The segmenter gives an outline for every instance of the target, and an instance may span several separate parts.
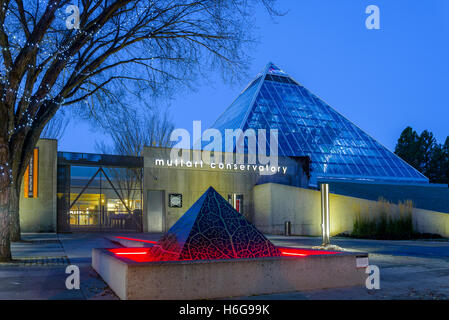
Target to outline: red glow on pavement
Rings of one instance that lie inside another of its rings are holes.
[[[146,240],[134,238],[130,238],[126,237],[116,236],[115,238],[126,240],[134,241],[139,242],[155,244],[158,242],[156,241]]]

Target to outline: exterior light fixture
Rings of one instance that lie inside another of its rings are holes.
[[[324,183],[320,185],[321,193],[321,219],[322,225],[321,223],[322,233],[322,246],[328,246],[330,243],[330,221],[329,198],[329,184],[325,183]]]

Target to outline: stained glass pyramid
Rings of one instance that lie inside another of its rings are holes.
[[[157,261],[221,259],[267,257],[280,256],[280,251],[252,224],[241,214],[237,211],[220,195],[211,186],[192,206],[168,231],[151,250],[152,257]]]
[[[312,182],[331,179],[348,180],[388,181],[406,183],[428,183],[428,179],[328,105],[281,69],[270,62],[263,72],[258,75],[216,121],[212,126],[224,135],[226,129],[254,129],[257,134],[257,129],[278,129],[278,148],[279,156],[309,156],[311,160]]]

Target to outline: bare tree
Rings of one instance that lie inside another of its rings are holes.
[[[167,147],[171,146],[170,135],[174,128],[167,109],[161,110],[157,108],[150,108],[143,114],[129,111],[113,119],[109,119],[109,123],[107,129],[112,139],[112,145],[108,145],[103,142],[96,142],[97,149],[102,153],[136,157],[143,156],[144,146],[150,146]],[[141,195],[143,184],[143,168],[109,168],[108,170],[111,175],[112,180],[121,198],[131,200],[141,199]],[[139,225],[140,221],[134,221]]]
[[[0,0],[0,63],[4,66],[0,71],[0,260],[10,260],[10,214],[17,223],[18,201],[11,191],[11,184],[20,185],[32,152],[45,126],[59,109],[74,106],[85,114],[100,119],[121,111],[120,96],[130,90],[139,90],[156,93],[172,88],[174,83],[188,83],[206,67],[218,68],[232,75],[244,69],[246,46],[251,39],[248,35],[252,24],[248,18],[254,10],[253,5],[262,2],[272,14],[272,0],[78,0],[79,16],[74,8],[70,19],[64,11],[73,0]],[[18,225],[11,239],[20,239],[20,229]]]
[[[51,120],[49,120],[47,124],[42,131],[40,138],[49,139],[55,139],[59,140],[63,136],[66,129],[69,123],[69,118],[63,114],[62,115],[59,111]]]
[[[113,143],[109,146],[104,143],[96,143],[97,149],[104,153],[111,153],[120,155],[135,156],[143,156],[143,146],[149,146],[168,147],[172,144],[170,141],[170,135],[174,128],[174,126],[170,118],[170,114],[168,109],[164,109],[153,107],[142,101],[142,104],[146,106],[145,112],[138,112],[129,109],[122,113],[113,117],[109,117],[103,127],[110,135]]]

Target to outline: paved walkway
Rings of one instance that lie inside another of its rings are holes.
[[[445,240],[427,241],[399,241],[365,240],[342,238],[333,238],[331,242],[350,251],[369,252],[370,264],[380,267],[380,290],[368,290],[364,288],[345,288],[309,291],[285,294],[281,294],[250,297],[246,299],[342,299],[346,300],[357,299],[442,299],[449,299],[449,241]],[[276,245],[310,247],[320,244],[320,239],[315,237],[294,237],[268,236]]]
[[[39,234],[35,235],[23,235],[23,241],[12,244],[12,250],[13,258],[17,261],[7,264],[0,264],[0,299],[84,299],[82,292],[77,290],[70,291],[65,288],[65,269],[68,264],[67,256],[60,242],[55,234]]]
[[[12,245],[14,263],[0,265],[0,299],[118,299],[91,267],[91,249],[97,247],[113,247],[117,246],[105,238],[105,234],[92,234],[23,234],[23,241]],[[242,297],[250,299],[449,299],[449,241],[387,241],[334,238],[331,242],[350,251],[370,252],[370,263],[380,266],[381,276],[381,290],[368,290],[364,288],[349,288],[322,290],[250,297]],[[320,244],[320,239],[315,237],[296,237],[268,236],[276,245],[310,247]],[[69,264],[78,265],[81,273],[81,290],[67,290],[65,286],[66,277],[65,270]],[[127,234],[123,236],[153,240],[157,240],[161,234]]]
[[[90,234],[64,235],[50,234],[24,234],[21,242],[13,243],[12,247],[13,263],[0,263],[0,299],[104,299],[118,299],[91,267],[91,251],[93,247],[115,247],[108,240],[104,239],[102,235]],[[80,269],[81,290],[68,290],[64,284],[68,275],[64,272],[69,264],[77,265]]]

